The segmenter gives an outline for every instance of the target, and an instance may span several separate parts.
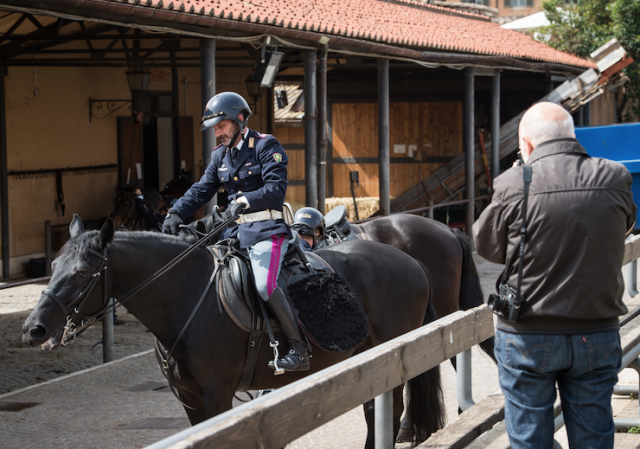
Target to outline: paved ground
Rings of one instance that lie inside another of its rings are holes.
[[[101,338],[99,327],[64,348],[49,352],[24,346],[20,341],[20,326],[39,297],[43,285],[20,287],[0,291],[0,331],[3,337],[0,343],[0,394],[0,417],[0,448],[34,448],[43,449],[71,445],[83,448],[132,448],[143,447],[187,427],[188,423],[181,407],[168,389],[151,353],[142,351],[152,348],[152,336],[131,316],[121,311],[118,318],[125,323],[115,328],[118,361],[101,366],[102,350],[98,344]],[[290,449],[319,448],[363,448],[366,432],[362,411],[358,408],[290,444]],[[485,355],[473,349],[473,394],[476,401],[498,390],[496,366]],[[456,419],[455,374],[449,363],[444,363],[441,368],[449,421]],[[627,418],[638,417],[638,402],[625,398],[613,398],[614,415]],[[477,260],[485,294],[491,291],[501,267]],[[639,435],[621,433],[616,435],[616,447],[623,448],[639,447]],[[637,385],[638,375],[625,369],[621,376],[623,382]],[[640,295],[633,300],[626,298],[631,309],[640,303]],[[568,448],[561,430],[556,438]]]

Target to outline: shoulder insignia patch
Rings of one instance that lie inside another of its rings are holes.
[[[279,153],[273,153],[273,157],[276,162],[281,162],[282,160],[282,155]]]

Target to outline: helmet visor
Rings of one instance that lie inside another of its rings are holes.
[[[314,236],[314,232],[311,228],[304,224],[300,223],[294,223],[291,227],[293,230],[300,234]]]
[[[205,115],[202,120],[201,131],[203,131],[214,126],[227,118],[227,114],[222,111],[220,112],[215,112],[209,115]]]

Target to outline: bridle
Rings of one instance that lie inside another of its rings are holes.
[[[65,331],[61,342],[65,346],[90,326],[103,318],[161,276],[179,263],[195,250],[207,242],[215,235],[238,218],[237,214],[217,226],[202,238],[191,245],[145,281],[119,299],[114,299],[113,303],[109,305],[108,291],[107,268],[107,247],[102,254],[90,248],[87,250],[92,254],[97,256],[103,260],[91,277],[90,281],[81,291],[76,298],[66,305],[55,293],[48,289],[44,289],[42,293],[52,299],[67,318],[67,322],[64,327]],[[104,270],[104,290],[102,307],[93,315],[83,320],[78,324],[73,322],[71,310],[78,315],[81,306],[92,291]],[[212,276],[196,308],[199,308],[215,277]],[[180,333],[178,341],[195,315],[195,309]],[[178,343],[176,342],[170,352],[169,357]]]
[[[84,331],[89,325],[103,317],[105,312],[109,307],[108,303],[109,299],[107,293],[108,288],[107,281],[107,248],[105,248],[103,254],[89,248],[90,253],[102,259],[101,263],[92,275],[90,281],[80,292],[76,298],[66,305],[56,294],[46,287],[41,293],[52,299],[54,303],[58,306],[66,317],[65,331],[62,338],[62,344],[65,346],[79,334],[78,324],[73,322],[72,314],[79,314],[80,309],[96,285],[101,275],[104,279],[104,286],[103,303],[101,309],[95,314],[80,322],[80,332]],[[105,275],[102,276],[103,270]]]
[[[224,228],[237,220],[238,213],[217,226],[203,237],[191,245],[145,281],[119,299],[110,303],[108,296],[107,264],[108,260],[106,247],[102,254],[90,248],[90,253],[102,259],[101,263],[92,275],[90,281],[70,303],[65,305],[59,297],[49,289],[44,289],[42,293],[52,299],[55,304],[60,308],[67,319],[61,343],[65,346],[92,325],[99,321],[151,283],[160,277],[205,243]],[[169,362],[178,343],[190,324],[207,295],[223,262],[223,258],[218,257],[211,249],[208,250],[214,256],[215,268],[202,294],[190,316],[187,320],[174,343],[166,356],[157,351],[160,356],[162,371],[169,384],[171,390],[175,397],[187,408],[194,410],[196,409],[188,405],[180,398],[169,377]],[[104,270],[104,286],[103,303],[101,309],[93,315],[79,322],[80,328],[72,319],[71,307],[74,313],[78,314],[80,309],[96,285]],[[277,359],[278,355],[277,348],[273,348]],[[265,316],[264,306],[260,301]],[[272,339],[273,335],[269,332]]]

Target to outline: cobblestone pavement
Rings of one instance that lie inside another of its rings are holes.
[[[0,394],[11,391],[101,364],[103,359],[102,341],[102,328],[100,324],[91,327],[68,345],[51,351],[44,351],[37,347],[29,347],[22,342],[22,325],[40,297],[44,284],[35,284],[0,290]],[[114,329],[115,354],[117,359],[153,348],[153,337],[137,319],[120,308],[117,314],[119,324]]]
[[[20,340],[22,323],[39,298],[43,285],[29,285],[0,291],[0,382],[0,449],[31,448],[45,449],[69,445],[85,448],[132,448],[143,447],[188,427],[186,416],[181,406],[169,391],[151,352],[153,338],[135,318],[123,311],[117,315],[123,323],[115,327],[116,358],[122,359],[102,366],[101,328],[97,325],[67,347],[51,351],[27,347]],[[324,426],[291,443],[288,449],[323,448],[360,448],[364,446],[366,431],[362,410],[358,407]],[[487,356],[473,348],[473,395],[476,402],[498,390],[497,369]],[[441,365],[448,421],[456,420],[457,412],[455,373],[448,362]],[[476,258],[485,295],[492,291],[501,267]],[[638,417],[638,402],[616,396],[613,401],[614,415],[626,418]],[[634,434],[618,433],[615,448],[640,448],[640,437]],[[621,382],[637,385],[638,377],[635,371],[625,370],[621,375]],[[630,310],[640,304],[640,295],[632,300],[624,293]],[[568,447],[563,430],[555,436],[564,448]],[[411,447],[406,444],[395,446],[402,448]]]

